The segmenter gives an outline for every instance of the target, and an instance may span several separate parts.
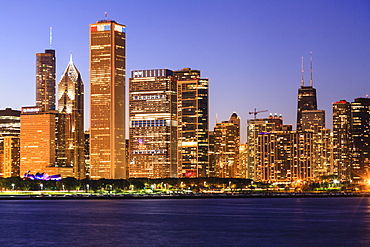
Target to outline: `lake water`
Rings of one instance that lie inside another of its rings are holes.
[[[370,198],[248,198],[226,199],[148,199],[114,200],[27,200],[0,201],[0,246],[167,246],[336,246],[348,246],[352,247],[363,246],[370,246]]]

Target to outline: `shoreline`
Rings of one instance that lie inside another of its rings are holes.
[[[72,194],[50,195],[46,194],[34,195],[16,194],[0,195],[0,201],[3,200],[96,200],[139,199],[160,199],[164,200],[175,199],[226,199],[249,198],[307,198],[350,197],[370,197],[370,193],[366,192],[367,193],[265,193],[243,194],[217,193],[219,194],[184,194],[164,195],[142,194],[121,194],[117,195],[113,194],[102,195],[84,194]]]

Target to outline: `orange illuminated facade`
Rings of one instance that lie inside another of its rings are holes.
[[[90,137],[90,162],[91,172],[90,176],[93,180],[101,178],[112,179],[126,178],[125,139],[125,74],[126,46],[125,42],[126,36],[126,27],[111,20],[102,20],[90,25],[90,88],[91,92],[90,99],[91,122]]]
[[[20,164],[20,175],[22,176],[29,171],[34,174],[38,172],[45,172],[49,174],[57,174],[59,170],[55,167],[56,161],[56,122],[57,112],[53,111],[43,112],[41,107],[23,107],[21,115],[21,131],[20,138],[21,142],[20,153],[21,157]]]

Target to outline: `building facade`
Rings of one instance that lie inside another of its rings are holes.
[[[90,25],[90,115],[91,126],[90,133],[90,160],[91,172],[90,176],[93,180],[101,178],[112,179],[126,178],[125,139],[125,85],[126,63],[126,27],[111,20],[103,20]]]
[[[351,103],[344,100],[340,100],[332,104],[333,114],[333,135],[332,139],[333,147],[333,162],[334,174],[338,176],[341,181],[350,181],[351,159],[351,149],[352,145],[351,134]]]
[[[67,166],[72,166],[74,170],[74,176],[79,179],[82,179],[86,177],[85,161],[84,154],[84,88],[80,73],[72,61],[72,55],[69,64],[63,73],[58,85],[58,111],[63,117],[60,123],[63,127],[60,131],[60,135],[64,135],[60,140],[64,142],[65,151],[62,156],[66,165]]]
[[[209,116],[208,109],[208,79],[204,79],[200,78],[200,70],[192,70],[189,68],[183,68],[185,69],[173,72],[177,80],[177,112],[178,132],[177,136],[178,142],[178,177],[209,177],[208,149],[209,145],[208,140]]]
[[[55,50],[51,49],[47,49],[44,53],[37,53],[36,56],[36,106],[41,107],[43,111],[56,110],[56,100],[55,96],[56,76],[56,63]]]
[[[235,178],[240,177],[239,164],[240,129],[240,117],[234,112],[228,121],[222,121],[221,123],[217,123],[214,129],[214,147],[215,165],[215,169],[216,177],[225,178]]]
[[[370,181],[370,98],[356,98],[351,104],[352,119],[351,123],[352,135],[353,146],[352,147],[352,156],[351,179],[356,182]]]
[[[172,71],[167,69],[154,69],[152,70],[137,70],[131,71],[131,77],[129,81],[129,146],[130,154],[129,177],[138,178],[142,177],[147,178],[158,178],[177,177],[177,110],[176,79]]]

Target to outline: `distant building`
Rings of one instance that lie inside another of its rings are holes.
[[[317,110],[317,103],[316,90],[313,86],[312,71],[312,55],[310,58],[310,85],[305,87],[304,82],[304,76],[303,57],[302,60],[302,75],[301,86],[298,90],[298,97],[297,118],[297,131],[303,130],[302,129],[302,124],[303,119],[302,116],[302,112],[306,110]]]
[[[214,130],[214,145],[215,165],[215,169],[216,177],[225,178],[235,178],[239,177],[239,156],[240,134],[240,117],[234,112],[228,121],[223,121],[220,123],[216,123]]]
[[[340,100],[340,101],[333,103],[333,138],[332,136],[333,144],[333,160],[334,174],[338,176],[341,181],[350,181],[351,161],[351,150],[352,146],[351,133],[351,103],[344,100]]]
[[[55,96],[56,74],[56,63],[55,50],[51,49],[47,49],[44,53],[37,53],[36,56],[36,106],[41,107],[43,111],[56,110],[55,102],[56,102]]]
[[[110,179],[115,179],[126,178],[125,147],[125,90],[126,56],[126,26],[117,23],[111,20],[103,20],[90,25],[90,89],[91,93],[90,98],[91,114],[90,119],[91,123],[90,136],[90,153],[91,179],[97,179],[103,178]]]
[[[63,73],[58,85],[58,111],[63,117],[59,124],[64,126],[60,131],[60,135],[64,136],[59,140],[64,142],[65,153],[62,156],[57,158],[63,158],[67,166],[72,166],[74,171],[74,176],[79,179],[85,178],[86,174],[84,156],[84,88],[80,74],[76,67],[72,61],[72,55],[69,64]]]
[[[258,134],[264,132],[262,133],[281,130],[283,126],[283,117],[276,114],[274,116],[270,115],[268,118],[258,119],[251,119],[247,120],[247,131],[248,153],[248,161],[247,178],[252,179],[256,181],[260,181],[261,179],[260,174],[261,176],[261,172],[259,169],[259,156],[257,156],[259,142],[258,141]]]
[[[352,151],[352,158],[351,177],[354,182],[370,181],[370,98],[356,98],[351,104],[352,118],[352,122],[351,126],[352,130],[352,138],[353,142]]]
[[[208,149],[208,130],[209,126],[208,111],[208,79],[204,79],[200,78],[200,70],[192,70],[189,68],[185,68],[173,73],[177,80],[177,110],[178,132],[177,136],[178,140],[178,177],[209,177]]]
[[[137,70],[131,71],[131,77],[129,81],[129,146],[130,154],[129,177],[136,178],[158,178],[177,177],[177,113],[176,80],[172,71],[167,69],[154,69],[152,70]]]
[[[20,154],[19,151],[20,121],[20,115],[21,111],[17,110],[14,110],[10,108],[6,108],[5,110],[0,110],[0,177],[12,177],[19,176],[19,170],[20,162],[19,158]]]
[[[58,123],[60,116],[57,111],[42,111],[42,107],[34,107],[22,107],[21,120],[20,147],[20,175],[22,176],[29,171],[33,174],[40,172],[48,173],[49,175],[56,174],[60,174],[64,177],[73,177],[73,167],[66,165],[63,159],[58,158],[63,157],[57,153],[65,151],[61,141],[59,128],[64,125],[58,125]]]

